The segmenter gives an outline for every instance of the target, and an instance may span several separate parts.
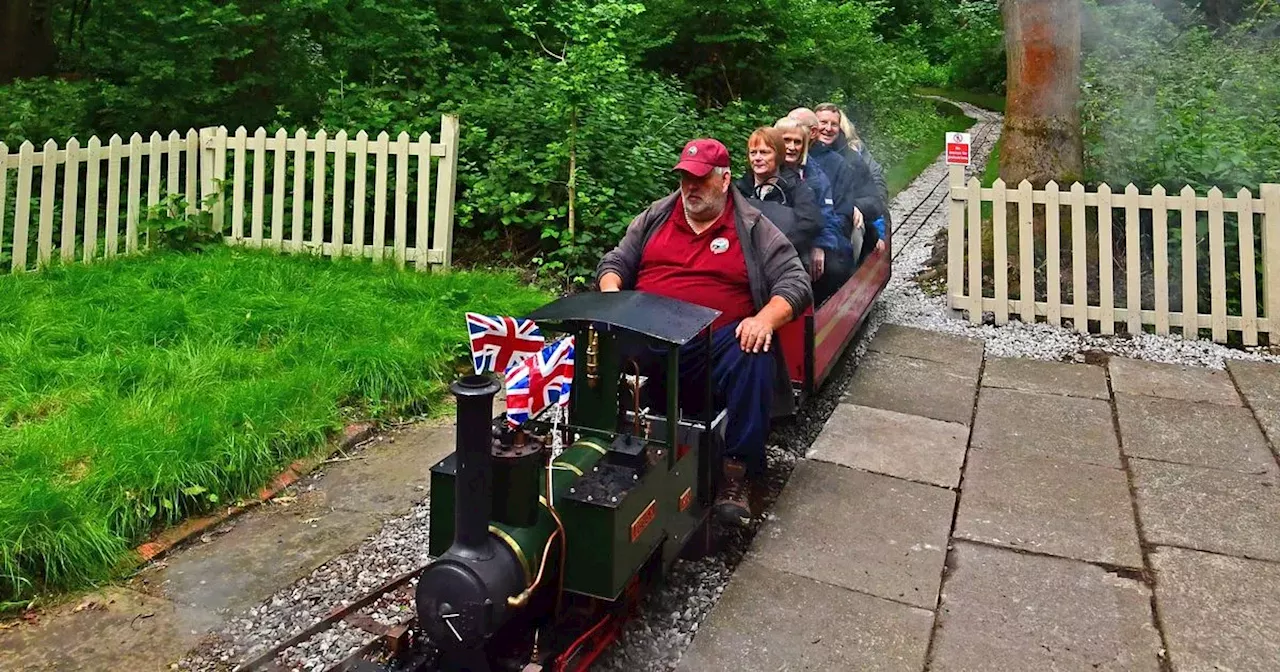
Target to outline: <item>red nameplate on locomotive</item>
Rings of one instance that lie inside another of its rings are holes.
[[[656,500],[653,500],[640,514],[631,525],[630,530],[630,539],[633,544],[656,517]]]
[[[692,498],[692,488],[686,488],[679,498],[679,512],[684,512],[690,505]]]

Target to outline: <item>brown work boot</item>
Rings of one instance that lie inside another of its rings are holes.
[[[723,477],[715,505],[715,512],[724,523],[744,527],[748,525],[752,516],[749,501],[749,483],[746,473],[746,467],[743,463],[733,459],[725,458],[724,463]]]

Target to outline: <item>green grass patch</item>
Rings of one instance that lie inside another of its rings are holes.
[[[349,416],[377,417],[409,410],[438,410],[467,353],[464,311],[518,315],[546,302],[550,296],[524,285],[515,275],[475,272],[425,274],[362,262],[226,248],[195,256],[163,254],[0,277],[0,607],[14,608],[39,591],[69,589],[107,579],[128,562],[129,549],[156,528],[253,493],[293,459],[314,453]]]
[[[968,103],[985,109],[1004,113],[1006,101],[1005,95],[936,88],[921,88],[914,91],[920,95],[930,95],[943,97],[960,102]]]
[[[984,187],[990,187],[999,176],[1000,170],[1000,154],[1003,138],[1001,136],[997,141],[992,150],[985,166],[982,178],[982,183]]]
[[[903,156],[902,160],[887,168],[885,178],[891,200],[925,169],[935,161],[945,148],[945,132],[964,131],[973,125],[974,120],[966,116],[955,106],[942,102],[937,102],[938,116],[933,129],[925,136],[926,140]]]

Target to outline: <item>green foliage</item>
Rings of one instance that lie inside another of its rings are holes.
[[[885,174],[890,199],[904,188],[927,167],[936,161],[945,148],[945,133],[955,131],[965,131],[974,125],[974,120],[964,115],[960,109],[950,104],[939,102],[937,106],[938,114],[932,115],[919,115],[921,128],[912,130],[909,135],[921,137],[920,144],[913,149],[901,159],[893,162]]]
[[[977,91],[998,93],[1004,91],[1006,75],[1006,60],[1003,29],[998,0],[963,0],[951,10],[949,17],[951,28],[942,41],[942,48],[947,56],[948,80],[951,86]]]
[[[197,209],[190,207],[184,194],[171,194],[147,210],[144,217],[143,232],[151,249],[167,250],[179,252],[202,252],[224,244],[222,234],[214,225],[212,207],[219,195],[213,193],[205,200],[204,207]]]
[[[502,262],[536,262],[544,273],[572,280],[589,276],[598,258],[644,206],[676,186],[669,171],[679,147],[697,135],[717,137],[730,147],[738,171],[744,170],[743,144],[751,128],[770,123],[793,107],[831,100],[844,103],[879,160],[890,165],[935,136],[943,121],[933,108],[910,95],[911,88],[940,78],[921,45],[885,40],[876,27],[887,8],[878,3],[832,3],[809,0],[716,4],[686,0],[523,0],[514,3],[495,0],[354,0],[239,1],[195,0],[177,6],[150,1],[101,0],[71,21],[69,5],[58,4],[63,69],[83,77],[84,100],[43,118],[38,109],[60,101],[40,99],[31,88],[66,98],[48,81],[0,91],[37,101],[25,107],[0,108],[0,124],[13,117],[11,137],[42,140],[92,132],[101,135],[214,125],[317,128],[419,133],[436,131],[440,113],[460,114],[462,127],[458,204],[459,244]],[[189,249],[198,224],[168,217],[152,225],[164,244]]]
[[[1004,91],[1006,67],[1002,21],[998,0],[965,0],[955,3],[932,0],[895,0],[888,11],[880,17],[878,28],[899,47],[908,45],[924,54],[935,71],[922,78],[922,84],[997,93]]]
[[[510,275],[464,272],[425,274],[345,259],[336,261],[219,246],[202,255],[158,254],[0,277],[0,603],[15,603],[42,589],[72,587],[107,578],[132,546],[153,528],[250,494],[292,460],[313,453],[347,413],[377,416],[423,406],[433,411],[466,355],[464,310],[520,315],[547,300],[547,295],[527,287]]]
[[[1083,66],[1082,117],[1086,139],[1086,161],[1091,179],[1121,185],[1132,182],[1145,189],[1158,182],[1175,191],[1188,183],[1203,192],[1214,185],[1232,193],[1244,185],[1255,190],[1260,182],[1273,181],[1280,162],[1280,77],[1280,43],[1235,30],[1215,35],[1201,26],[1179,27],[1144,3],[1130,2],[1124,4],[1091,7],[1086,16],[1084,40],[1086,55]]]
[[[42,78],[16,81],[10,85],[0,86],[0,142],[6,143],[13,152],[22,142],[28,140],[38,145],[48,138],[57,138],[61,141],[92,129],[91,112],[100,102],[101,86],[93,82]]]

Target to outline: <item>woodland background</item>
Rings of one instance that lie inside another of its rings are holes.
[[[441,112],[462,116],[458,258],[530,265],[555,276],[583,276],[639,209],[674,186],[668,171],[674,151],[692,136],[711,135],[726,141],[741,171],[745,136],[795,106],[833,100],[845,105],[879,161],[893,168],[915,149],[937,142],[954,112],[914,95],[922,86],[1002,95],[1006,68],[1000,9],[997,0],[752,0],[741,2],[578,0],[183,0],[0,0],[0,140],[8,144],[209,126],[435,132]],[[1280,146],[1280,0],[1087,0],[1083,3],[1081,100],[1087,178],[1094,183],[1236,188],[1276,179]],[[576,226],[567,226],[571,199]]]

